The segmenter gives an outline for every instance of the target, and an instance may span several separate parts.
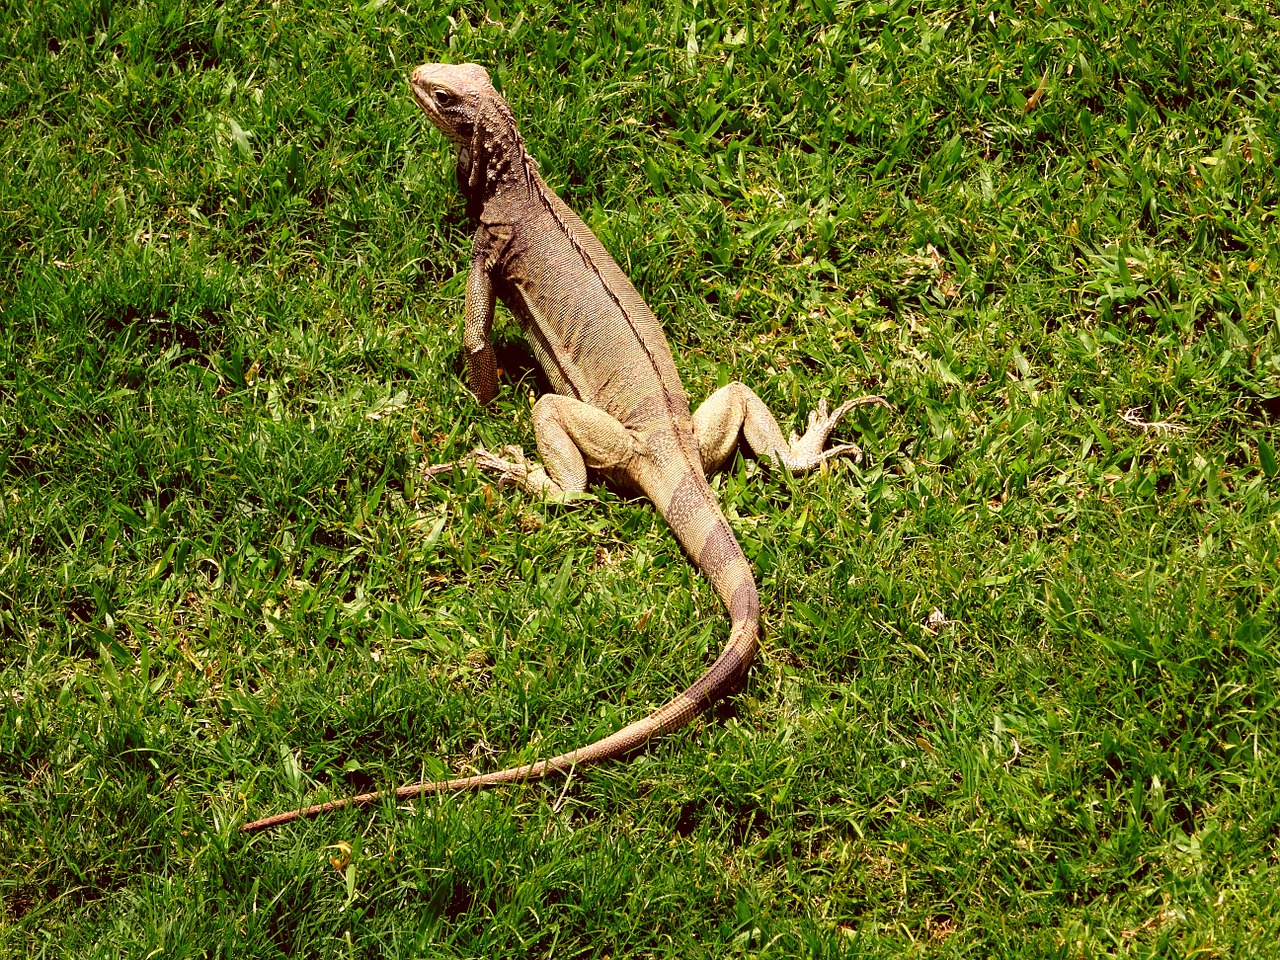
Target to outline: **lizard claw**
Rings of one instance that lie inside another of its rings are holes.
[[[458,468],[473,466],[478,470],[495,477],[499,489],[514,485],[551,503],[566,504],[582,500],[595,500],[594,496],[583,491],[564,491],[548,476],[544,468],[538,463],[529,459],[520,446],[510,445],[503,447],[499,456],[482,447],[478,447],[461,459],[440,464],[424,465],[421,469],[423,476],[430,479]]]
[[[861,449],[854,443],[843,443],[824,450],[827,439],[845,413],[853,407],[873,404],[889,407],[887,401],[877,395],[846,400],[831,413],[825,398],[820,399],[816,408],[810,411],[807,430],[803,436],[799,437],[792,433],[789,451],[779,451],[779,458],[784,465],[794,472],[805,472],[830,459],[848,453],[855,461],[860,462],[863,456]]]
[[[464,459],[434,464],[424,464],[420,466],[420,472],[423,477],[429,480],[434,478],[442,474],[452,472],[455,468],[466,467],[467,460]]]
[[[502,451],[510,460],[494,454],[482,446],[476,448],[468,455],[458,460],[437,464],[424,465],[421,469],[423,476],[430,479],[458,468],[464,468],[474,465],[478,470],[497,475],[499,488],[513,483],[523,484],[534,466],[525,456],[520,446],[506,446]]]

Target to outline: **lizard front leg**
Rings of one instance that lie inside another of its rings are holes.
[[[541,464],[528,460],[518,446],[504,448],[502,457],[480,448],[461,461],[427,467],[423,473],[434,476],[460,465],[473,464],[479,469],[497,476],[500,483],[515,483],[528,492],[552,501],[567,502],[586,490],[589,469],[624,471],[637,452],[634,438],[617,420],[597,408],[576,399],[547,393],[539,399],[533,409],[535,435]]]
[[[704,470],[708,475],[724,467],[740,440],[744,438],[753,453],[798,473],[809,471],[826,460],[847,452],[860,461],[862,451],[851,442],[823,450],[828,437],[845,412],[855,406],[870,404],[890,406],[883,398],[876,396],[857,398],[845,402],[829,414],[826,399],[820,400],[818,408],[810,413],[808,429],[800,438],[793,432],[789,440],[785,439],[775,417],[768,408],[750,388],[739,382],[732,382],[714,393],[692,414],[693,430],[699,446]]]
[[[498,370],[495,353],[489,339],[494,317],[496,293],[491,274],[490,254],[494,239],[486,228],[480,227],[475,238],[465,296],[463,343],[466,353],[468,384],[481,404],[487,405],[495,398],[498,388]]]

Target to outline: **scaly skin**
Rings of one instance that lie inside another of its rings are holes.
[[[758,646],[759,602],[752,572],[706,481],[706,475],[724,465],[741,439],[756,453],[799,473],[842,453],[861,454],[852,444],[822,449],[839,418],[855,403],[887,404],[878,396],[845,402],[831,415],[822,400],[804,436],[785,440],[774,417],[749,387],[734,382],[718,391],[693,415],[659,323],[620,268],[584,223],[545,185],[526,150],[509,109],[480,65],[427,64],[415,69],[410,86],[417,103],[458,150],[457,178],[477,228],[466,292],[464,334],[470,387],[484,404],[498,392],[497,366],[489,338],[496,298],[514,313],[555,392],[541,397],[532,411],[541,466],[511,447],[504,458],[479,449],[465,461],[539,496],[566,501],[586,489],[589,470],[643,492],[659,509],[688,555],[712,584],[731,618],[729,640],[713,664],[689,687],[649,715],[596,742],[541,761],[481,775],[404,786],[393,792],[397,799],[533,779],[631,753],[656,737],[684,726],[705,707],[734,689],[743,677]],[[241,827],[245,833],[388,796],[374,792],[256,820]],[[425,468],[428,477],[456,468],[457,462]]]

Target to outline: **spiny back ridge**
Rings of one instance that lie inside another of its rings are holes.
[[[626,321],[633,334],[642,347],[652,367],[668,409],[672,407],[672,398],[667,383],[650,344],[587,250],[582,245],[575,232],[549,201],[546,187],[536,187],[534,191],[545,209],[552,217],[588,269],[596,276],[605,292]],[[532,164],[535,172],[537,164],[524,148],[522,139],[512,120],[517,143],[527,176],[532,179],[532,172],[527,165]],[[686,443],[678,443],[679,447],[689,469],[701,471],[701,465],[692,463]]]

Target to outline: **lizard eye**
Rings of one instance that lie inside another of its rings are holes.
[[[432,96],[437,104],[442,107],[447,107],[455,103],[457,99],[456,95],[446,90],[440,89],[434,90]]]

